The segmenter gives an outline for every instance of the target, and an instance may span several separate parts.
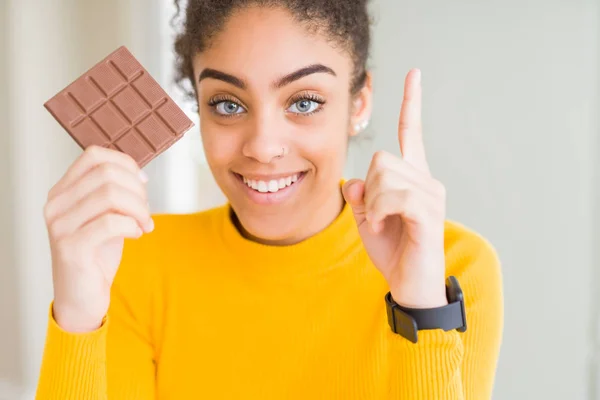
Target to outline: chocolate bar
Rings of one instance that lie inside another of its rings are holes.
[[[121,46],[45,103],[44,106],[79,145],[83,150],[93,144],[127,153],[142,167],[166,150],[184,135],[194,124],[167,94],[125,46]]]

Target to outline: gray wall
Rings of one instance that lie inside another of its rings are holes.
[[[13,197],[9,194],[11,185],[11,138],[8,119],[10,114],[8,96],[8,27],[7,8],[2,4],[0,8],[0,331],[8,332],[0,335],[0,387],[11,382],[18,386],[21,381],[22,359],[20,350],[22,345],[17,334],[19,323],[19,304],[16,265],[14,261],[14,243],[11,228],[13,224],[12,207]]]
[[[597,121],[599,12],[597,2],[582,0],[559,1],[509,0],[486,2],[460,1],[382,1],[375,4],[377,27],[374,40],[374,57],[376,114],[372,125],[375,148],[398,149],[395,130],[402,91],[402,77],[409,68],[417,66],[423,70],[425,142],[433,172],[448,188],[448,216],[465,223],[486,235],[498,249],[503,265],[505,284],[505,332],[495,391],[495,399],[585,399],[591,385],[588,369],[592,347],[592,292],[597,290],[598,253],[592,258],[599,236],[593,236],[593,192],[598,193],[598,126]],[[357,160],[357,173],[365,173],[368,157]]]
[[[156,3],[113,0],[99,2],[90,0],[75,2],[27,0],[0,0],[0,84],[0,113],[8,103],[10,107],[8,115],[0,114],[0,297],[0,400],[33,399],[45,336],[49,303],[52,297],[51,262],[47,237],[42,211],[48,191],[81,151],[44,108],[43,103],[96,62],[123,43],[137,53],[140,38],[138,32],[142,19],[149,29],[154,25],[144,17],[146,9],[157,9]],[[111,21],[111,29],[104,27],[105,21]],[[145,46],[150,47],[151,43],[146,36]],[[147,63],[145,56],[139,56],[143,63]]]
[[[600,77],[597,75],[595,81],[590,81],[590,85],[596,88],[596,100],[594,110],[594,121],[596,129],[595,139],[590,150],[595,163],[594,167],[593,178],[594,191],[592,199],[593,208],[592,213],[592,220],[594,224],[592,234],[593,260],[591,285],[592,295],[591,293],[592,301],[591,305],[592,311],[592,317],[590,323],[590,330],[593,342],[593,353],[590,359],[590,369],[589,373],[590,385],[590,398],[595,399],[600,399],[600,246],[597,245],[600,243],[600,157],[599,153],[600,147],[600,116],[598,112],[600,105]],[[600,23],[598,23],[596,28],[598,41],[596,47],[600,50]],[[596,15],[600,18],[600,5],[596,11]],[[600,54],[598,58],[600,61]]]

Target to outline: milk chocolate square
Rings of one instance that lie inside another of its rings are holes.
[[[91,145],[96,145],[121,151],[130,155],[142,167],[167,149],[183,136],[194,124],[127,49],[122,46],[109,55],[56,95],[47,101],[44,106],[79,145],[84,149]]]

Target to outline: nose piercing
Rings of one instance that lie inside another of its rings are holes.
[[[277,155],[276,158],[282,158],[285,154],[285,149],[286,148],[282,147],[281,154]]]

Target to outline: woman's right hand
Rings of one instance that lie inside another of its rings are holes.
[[[44,214],[49,235],[52,259],[54,293],[53,314],[55,320],[62,329],[71,332],[91,332],[99,327],[108,310],[111,286],[121,260],[125,238],[138,238],[145,232],[150,232],[154,228],[148,205],[146,187],[147,178],[132,158],[124,153],[91,145],[72,165],[65,174],[49,192]]]

